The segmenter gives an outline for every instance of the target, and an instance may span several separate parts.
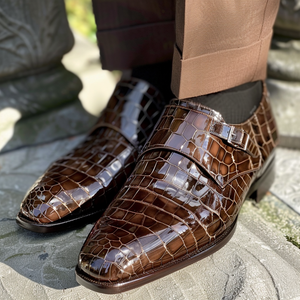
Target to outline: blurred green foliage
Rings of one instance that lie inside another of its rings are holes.
[[[76,31],[87,37],[94,42],[96,42],[96,26],[94,17],[92,9],[92,0],[65,0],[66,7],[68,19],[71,27]]]

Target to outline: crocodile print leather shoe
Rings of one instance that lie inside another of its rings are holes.
[[[236,226],[238,214],[245,199],[251,196],[259,200],[269,188],[273,180],[274,152],[277,139],[276,126],[264,88],[264,92],[260,105],[254,114],[243,124],[233,125],[226,124],[219,113],[201,105],[182,100],[172,100],[165,110],[155,130],[146,144],[134,170],[117,196],[94,226],[81,250],[76,271],[76,278],[79,283],[93,290],[104,293],[119,293],[142,285],[197,261],[215,252],[227,243],[233,234]]]
[[[159,91],[145,81],[137,79],[132,79],[128,81],[120,81],[94,129],[82,143],[70,153],[53,163],[41,178],[36,181],[23,200],[17,219],[18,224],[27,229],[38,232],[49,232],[72,228],[76,225],[87,223],[97,220],[120,189],[133,170],[138,156],[138,152],[144,144],[151,133],[164,107],[164,101]]]

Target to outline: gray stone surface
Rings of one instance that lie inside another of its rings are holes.
[[[279,149],[276,154],[276,177],[275,181],[270,190],[271,192],[288,205],[295,211],[300,215],[300,159],[300,152],[295,150],[287,149]]]
[[[61,61],[64,54],[71,50],[74,43],[74,38],[68,24],[63,0],[14,0],[8,1],[0,0],[0,113],[1,117],[0,124],[0,152],[31,144],[40,143],[82,132],[90,128],[93,117],[88,120],[89,115],[78,103],[78,95],[83,86],[76,75],[68,71],[62,66]],[[77,117],[66,126],[64,121],[70,121],[69,117],[57,112],[58,108],[68,104],[69,108],[60,110],[66,114],[72,113],[78,116],[82,115],[82,119]],[[57,130],[63,123],[67,129]],[[51,123],[57,125],[51,127]]]
[[[3,89],[1,93],[1,82],[0,85],[0,131],[1,135],[0,144],[0,153],[28,145],[32,145],[80,134],[88,131],[96,121],[100,113],[105,106],[115,86],[118,77],[107,71],[103,71],[99,62],[99,52],[97,46],[87,41],[79,35],[75,33],[75,47],[64,57],[63,62],[67,69],[73,72],[79,76],[82,82],[75,75],[61,67],[52,70],[36,76],[30,76],[30,78],[22,78],[2,83]],[[82,87],[83,82],[83,89],[79,95],[80,102],[77,97]],[[39,82],[38,86],[35,85]]]
[[[116,79],[111,73],[102,71],[99,61],[99,52],[97,46],[76,35],[76,42],[75,49],[63,59],[65,66],[81,77],[85,87],[79,97],[83,99],[81,106],[78,100],[78,95],[82,88],[82,83],[77,76],[64,68],[61,63],[64,54],[71,50],[74,43],[74,38],[68,23],[63,0],[55,0],[51,1],[43,0],[0,0],[0,116],[0,153],[28,145],[32,145],[80,134],[89,130],[104,107],[115,86]]]
[[[279,128],[280,138],[280,145],[286,147],[300,149],[300,132],[299,128],[300,124],[299,114],[300,104],[300,51],[300,0],[281,0],[279,10],[274,29],[275,33],[272,40],[271,47],[268,58],[268,86],[271,96],[272,103]]]
[[[300,15],[300,1],[298,0],[281,0],[280,2],[280,6],[277,18],[275,24],[274,28],[276,33],[282,34],[287,36],[300,38],[300,21],[299,23]]]
[[[45,0],[0,0],[0,63],[1,67],[0,76],[1,80],[10,77],[14,78],[18,76],[34,72],[35,70],[47,67],[48,68],[60,62],[62,56],[72,48],[74,41],[67,19],[63,0],[53,0],[49,1]]]
[[[48,144],[18,150],[0,155],[0,199],[2,208],[0,214],[0,299],[134,299],[206,299],[210,300],[223,299],[300,299],[300,249],[287,240],[286,236],[295,243],[300,243],[300,217],[275,197],[268,195],[258,206],[249,200],[245,203],[239,218],[237,230],[233,238],[223,249],[203,260],[161,279],[126,293],[111,296],[98,294],[78,285],[75,280],[74,269],[80,248],[92,226],[57,234],[36,234],[18,227],[14,220],[25,192],[50,163],[75,146],[83,137],[73,139],[67,139]]]
[[[72,101],[70,104],[62,105],[45,113],[36,115],[35,117],[25,118],[18,121],[6,130],[7,138],[2,134],[4,140],[0,140],[0,148],[2,153],[8,151],[26,146],[44,143],[69,136],[77,135],[80,133],[87,132],[95,123],[97,119],[94,115],[88,114],[83,107],[81,102],[77,99],[76,101]],[[12,111],[9,113],[13,116],[12,112],[16,113],[16,111]],[[0,125],[1,127],[1,120]]]
[[[54,108],[73,101],[78,98],[78,95],[82,88],[82,84],[79,78],[76,75],[66,70],[62,64],[42,73],[34,75],[8,80],[0,83],[0,111],[8,107],[18,110],[23,118],[46,112]]]
[[[300,149],[300,129],[299,131],[300,122],[299,116],[300,106],[300,41],[286,37],[281,37],[277,35],[274,35],[268,59],[268,75],[269,79],[267,81],[268,87],[271,97],[271,101],[279,128],[280,138],[280,145],[286,147]]]
[[[272,106],[278,126],[279,130],[280,138],[280,146],[285,147],[300,149],[300,120],[299,116],[300,106],[300,82],[291,82],[273,79],[268,79],[267,82],[268,89],[270,93],[271,102]]]
[[[268,77],[271,78],[280,79],[286,81],[300,81],[300,40],[290,39],[290,38],[274,35],[272,40],[271,47],[268,57]]]

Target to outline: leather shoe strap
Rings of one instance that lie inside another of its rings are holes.
[[[199,104],[189,103],[183,100],[172,100],[171,104],[166,106],[165,111],[160,120],[158,125],[147,143],[141,156],[146,152],[165,149],[177,152],[186,156],[200,166],[217,182],[220,187],[224,187],[235,178],[244,173],[248,173],[257,170],[261,164],[261,157],[258,146],[252,137],[241,128],[231,125],[226,124],[220,114],[210,109]]]

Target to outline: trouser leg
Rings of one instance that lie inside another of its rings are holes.
[[[200,0],[176,0],[176,43],[174,48],[172,82],[172,91],[180,99],[213,93],[227,89],[249,82],[266,79],[266,66],[269,47],[272,35],[272,29],[276,16],[280,0],[233,0],[229,1],[219,0],[204,1]]]
[[[266,65],[272,30],[279,4],[279,0],[233,0],[229,2],[224,0],[151,0],[147,1],[133,0],[93,0],[93,5],[97,26],[97,35],[103,68],[111,70],[116,69],[122,70],[167,61],[173,57],[172,86],[173,93],[181,99],[218,92],[246,83],[266,79]],[[174,48],[174,28],[176,28],[176,40]],[[174,24],[175,12],[176,5],[176,27]]]
[[[100,50],[102,65],[104,69],[113,70],[115,69],[120,70],[130,69],[134,67],[164,62],[172,59],[175,36],[175,26],[174,22],[175,14],[175,0],[148,0],[144,1],[138,0],[93,0],[93,6],[97,27],[97,37]]]

